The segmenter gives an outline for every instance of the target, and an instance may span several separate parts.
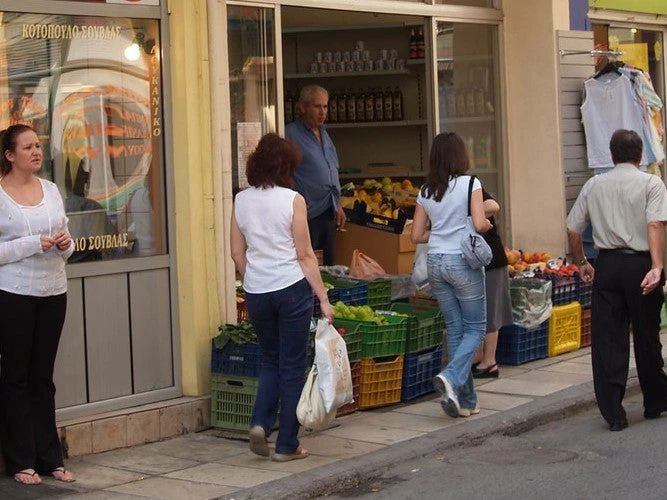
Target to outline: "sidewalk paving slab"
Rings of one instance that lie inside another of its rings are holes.
[[[78,482],[63,484],[46,477],[44,485],[32,487],[17,484],[9,477],[0,479],[0,498],[21,500],[43,498],[87,500],[180,499],[184,500],[309,498],[367,480],[393,464],[435,452],[445,454],[451,447],[480,442],[494,434],[517,435],[541,424],[567,416],[595,405],[590,364],[590,347],[517,366],[501,366],[499,379],[477,379],[476,384],[481,412],[474,417],[453,419],[444,415],[437,394],[431,393],[407,402],[371,410],[358,411],[337,419],[330,428],[320,432],[301,431],[300,440],[312,455],[306,459],[281,464],[252,454],[248,449],[247,435],[212,429],[159,442],[74,458],[66,461],[67,467],[75,473]],[[635,370],[631,370],[626,394],[639,391]]]

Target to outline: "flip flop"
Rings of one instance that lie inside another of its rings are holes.
[[[58,467],[50,473],[52,477],[58,481],[69,483],[71,482],[75,482],[76,480],[69,471],[62,467]]]
[[[269,447],[267,441],[266,434],[263,428],[258,425],[256,425],[251,428],[249,432],[250,447],[250,451],[257,455],[266,457],[270,456],[270,452]]]
[[[29,485],[38,485],[42,483],[41,479],[36,471],[32,469],[26,469],[15,473],[13,476],[15,481],[22,484]],[[31,477],[39,480],[36,482],[28,482],[24,479],[20,479],[23,477]]]
[[[488,368],[480,369],[478,368],[476,372],[473,372],[473,378],[479,379],[482,378],[499,378],[499,370],[496,363]]]
[[[307,458],[309,456],[309,452],[305,449],[299,446],[293,453],[287,454],[274,453],[271,457],[272,460],[278,462],[286,462],[294,460]]]

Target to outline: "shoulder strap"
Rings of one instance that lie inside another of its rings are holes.
[[[471,197],[474,181],[476,179],[476,175],[471,175],[468,190],[468,216],[471,216]]]

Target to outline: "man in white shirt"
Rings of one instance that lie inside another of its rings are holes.
[[[610,172],[593,177],[586,182],[567,218],[567,228],[570,248],[584,281],[593,282],[591,324],[592,343],[591,348],[595,392],[598,406],[611,431],[619,431],[628,426],[626,414],[622,405],[629,367],[629,328],[631,323],[638,376],[644,399],[644,417],[648,419],[658,418],[667,408],[667,377],[665,373],[660,340],[660,312],[664,299],[663,287],[665,283],[663,260],[667,214],[667,191],[660,177],[642,172],[638,169],[642,156],[643,142],[635,131],[621,129],[614,132],[610,142],[610,149],[615,166]],[[589,222],[592,226],[594,243],[599,252],[594,269],[584,257],[581,234]]]

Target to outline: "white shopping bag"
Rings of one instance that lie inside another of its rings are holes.
[[[324,406],[327,413],[343,405],[353,402],[353,387],[348,355],[345,341],[332,325],[327,320],[319,319],[317,325],[315,340],[315,363],[317,367],[317,377]]]

